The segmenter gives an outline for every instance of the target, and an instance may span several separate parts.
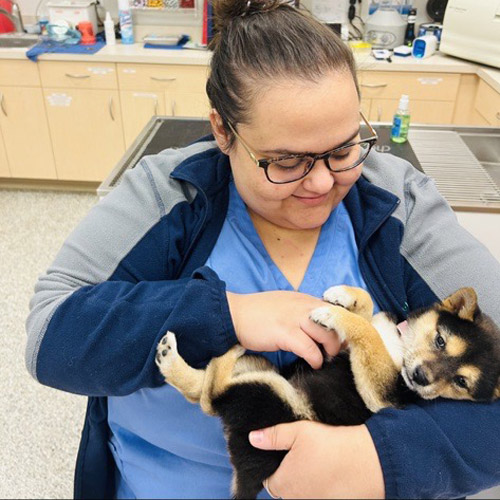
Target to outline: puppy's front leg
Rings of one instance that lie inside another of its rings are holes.
[[[311,319],[321,325],[336,332],[341,342],[347,340],[350,351],[350,360],[357,390],[368,408],[373,412],[377,412],[382,408],[395,405],[391,400],[398,379],[399,371],[386,348],[379,334],[369,321],[360,316],[349,311],[343,307],[331,305],[315,309],[311,314]]]

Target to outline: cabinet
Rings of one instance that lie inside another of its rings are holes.
[[[29,61],[0,61],[0,128],[3,139],[4,150],[0,157],[2,175],[9,171],[9,176],[20,178],[57,179],[57,177],[40,81],[37,66]]]
[[[8,164],[5,148],[3,138],[0,129],[0,176],[3,177],[9,177],[11,176]]]
[[[439,124],[452,123],[455,104],[460,82],[460,75],[449,73],[390,72],[382,71],[360,71],[359,80],[363,108],[369,109],[368,116],[371,121],[391,121],[402,93],[410,96],[410,109],[413,122],[432,124]]]
[[[123,109],[123,121],[126,145],[129,146],[152,116],[156,114],[161,114],[169,116],[208,117],[209,107],[205,89],[208,68],[203,66],[163,65],[141,64],[125,64],[119,63],[117,67],[118,78]]]
[[[480,80],[478,87],[474,107],[475,111],[485,120],[488,125],[499,127],[500,125],[500,93],[496,92],[492,87],[482,80]]]
[[[40,71],[47,112],[58,179],[69,181],[103,181],[125,151],[120,101],[114,64],[40,62]]]

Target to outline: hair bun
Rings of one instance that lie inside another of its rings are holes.
[[[274,10],[284,4],[295,4],[295,0],[213,0],[213,11],[214,25],[217,31],[221,30],[229,24],[234,18],[242,18],[249,16]]]

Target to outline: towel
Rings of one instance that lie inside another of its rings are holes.
[[[103,41],[96,41],[96,43],[91,45],[83,45],[79,44],[75,45],[67,45],[51,40],[43,41],[34,46],[26,52],[26,56],[32,61],[37,62],[38,56],[45,53],[60,53],[83,54],[94,54],[107,44]]]

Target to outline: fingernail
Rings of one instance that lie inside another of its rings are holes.
[[[250,432],[249,437],[250,442],[254,444],[259,444],[263,442],[264,434],[264,432],[260,430],[256,431],[254,431]]]

